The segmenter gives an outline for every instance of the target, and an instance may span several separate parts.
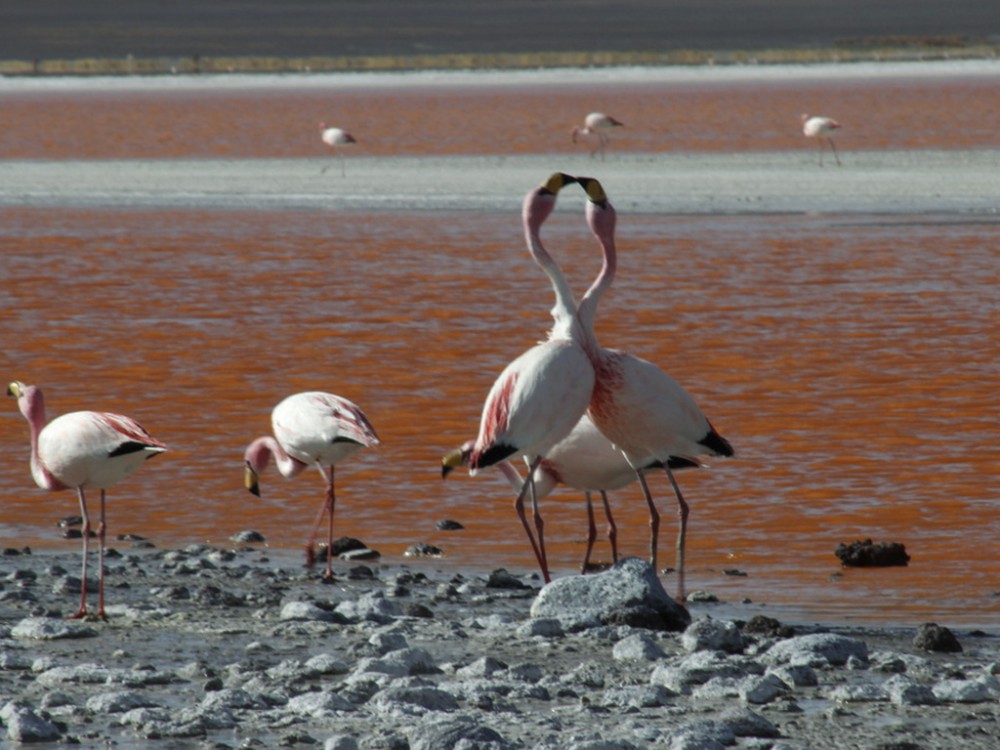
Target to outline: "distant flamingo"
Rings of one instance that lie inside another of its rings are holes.
[[[258,476],[266,467],[272,457],[280,474],[288,479],[295,476],[312,463],[317,466],[327,486],[326,495],[318,513],[306,546],[307,566],[314,563],[313,545],[324,514],[329,513],[327,541],[327,561],[324,579],[332,580],[332,552],[335,493],[334,477],[335,465],[362,448],[377,446],[380,442],[373,428],[360,408],[349,400],[333,394],[315,391],[293,394],[282,401],[272,410],[272,429],[275,437],[265,436],[255,439],[245,451],[245,486],[254,495],[260,497]]]
[[[603,161],[605,155],[605,151],[609,143],[607,132],[616,127],[623,127],[625,124],[606,114],[599,112],[592,112],[585,117],[583,128],[576,126],[571,131],[571,139],[575,144],[580,136],[595,139],[598,143],[590,152],[591,157],[599,152]]]
[[[166,451],[166,446],[154,438],[137,422],[129,417],[107,412],[81,411],[64,414],[46,424],[45,407],[42,391],[38,387],[15,381],[8,385],[7,394],[17,398],[19,409],[29,423],[31,440],[30,472],[39,488],[54,491],[76,488],[83,522],[82,536],[83,540],[80,606],[72,618],[81,618],[87,615],[86,599],[89,544],[91,522],[85,498],[84,489],[100,489],[100,519],[97,532],[99,546],[98,573],[99,587],[97,616],[106,620],[104,590],[104,559],[106,530],[105,491],[132,473],[148,459]]]
[[[588,339],[587,347],[593,362],[597,379],[588,413],[602,433],[619,449],[636,472],[649,510],[651,531],[650,560],[656,566],[659,517],[643,473],[649,468],[664,468],[678,499],[680,523],[677,544],[678,598],[684,600],[684,552],[689,508],[673,475],[672,467],[701,465],[697,457],[705,455],[732,456],[734,452],[730,444],[716,431],[689,394],[671,377],[656,365],[628,353],[600,347],[594,331],[598,303],[613,281],[617,265],[615,238],[616,213],[598,180],[577,178],[590,197],[586,209],[587,222],[602,247],[604,262],[601,272],[579,304],[578,316]]]
[[[543,524],[533,480],[534,471],[550,449],[569,433],[587,409],[594,383],[594,371],[583,345],[583,335],[577,320],[575,300],[562,272],[541,242],[540,229],[554,208],[559,190],[574,179],[556,172],[541,186],[529,192],[523,202],[522,217],[528,251],[550,279],[557,300],[552,312],[555,323],[546,341],[529,349],[509,364],[495,381],[484,403],[478,435],[469,454],[470,474],[503,461],[524,457],[530,468],[515,501],[515,509],[527,534],[545,581],[550,581],[544,545]],[[537,537],[536,542],[526,518],[522,502],[530,490]]]
[[[835,130],[841,127],[840,123],[831,118],[823,116],[812,116],[808,114],[802,114],[801,119],[803,126],[803,132],[805,136],[819,139],[820,163],[822,167],[824,154],[823,139],[829,144],[835,157],[837,165],[841,165],[832,136]]]
[[[327,127],[325,123],[321,122],[319,126],[322,141],[332,148],[335,159],[339,159],[342,170],[342,176],[345,176],[345,168],[340,147],[356,144],[356,139],[346,130],[336,127]],[[321,173],[325,173],[332,162],[322,168]]]

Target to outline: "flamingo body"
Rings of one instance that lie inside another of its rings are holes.
[[[623,127],[624,123],[602,112],[592,112],[585,117],[583,127],[575,126],[571,132],[571,139],[575,144],[580,137],[596,140],[596,145],[591,151],[591,157],[598,153],[604,158],[605,151],[609,143],[608,131],[618,127]]]
[[[333,151],[334,157],[341,157],[341,147],[350,146],[356,144],[357,142],[353,135],[346,130],[338,127],[327,127],[326,124],[321,122],[319,126],[322,141],[330,147]],[[343,159],[340,159],[342,177],[345,173],[345,168]],[[331,164],[327,164],[320,172],[324,174]]]
[[[31,435],[31,452],[30,465],[33,478],[40,488],[52,491],[76,489],[83,519],[83,558],[80,606],[74,617],[87,615],[86,600],[87,563],[91,525],[84,490],[98,488],[101,492],[101,519],[98,529],[99,547],[99,601],[97,615],[105,619],[104,597],[105,492],[139,468],[146,460],[167,451],[166,445],[150,435],[137,421],[129,417],[109,412],[79,411],[62,415],[47,423],[42,391],[35,386],[15,381],[8,385],[7,394],[17,398],[20,411],[28,421]]]
[[[690,395],[671,377],[657,366],[631,354],[601,347],[594,332],[597,305],[613,281],[617,266],[615,239],[616,213],[598,181],[587,178],[578,178],[590,197],[586,210],[587,222],[601,246],[604,258],[603,270],[579,303],[578,316],[588,338],[588,349],[595,368],[596,382],[589,413],[599,429],[624,455],[636,472],[649,509],[651,530],[650,559],[655,568],[659,516],[643,474],[646,469],[657,467],[665,469],[677,496],[680,520],[677,548],[678,591],[680,600],[684,597],[684,551],[688,507],[670,469],[685,465],[698,465],[698,456],[732,456],[733,448],[712,426]]]
[[[329,525],[326,578],[332,578],[332,533],[335,502],[334,481],[334,466],[362,448],[378,446],[380,442],[374,429],[359,407],[347,399],[330,393],[311,391],[290,395],[272,409],[272,436],[263,436],[252,441],[245,451],[245,486],[252,493],[260,497],[259,475],[273,459],[280,474],[287,478],[294,477],[311,464],[317,466],[327,485],[327,493],[319,512],[307,545],[307,564],[313,561],[313,543],[324,514],[329,513]]]

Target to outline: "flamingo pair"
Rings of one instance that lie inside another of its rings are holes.
[[[655,365],[630,354],[601,347],[594,331],[598,303],[614,280],[617,264],[615,241],[616,212],[598,180],[556,173],[525,197],[522,215],[529,252],[549,278],[555,292],[554,325],[547,341],[532,348],[513,361],[496,380],[484,404],[478,436],[474,442],[445,457],[443,472],[465,463],[472,473],[497,463],[513,483],[511,461],[523,457],[529,469],[518,490],[515,506],[546,582],[551,580],[544,546],[543,521],[538,512],[539,482],[547,492],[545,473],[590,492],[618,488],[630,472],[642,487],[651,520],[650,562],[656,566],[659,517],[644,474],[651,468],[664,468],[677,496],[680,520],[678,539],[678,598],[684,599],[684,547],[689,509],[671,471],[675,468],[700,465],[699,455],[733,456],[733,448],[712,426],[692,398],[677,382]],[[603,267],[577,306],[562,271],[541,242],[540,227],[553,210],[559,189],[577,181],[587,192],[586,222],[602,248]],[[566,470],[565,461],[552,462],[551,456],[577,455],[586,426],[580,423],[588,416],[599,434],[586,438],[587,451],[611,449],[621,455],[587,476]],[[536,537],[525,518],[523,502],[530,492]]]

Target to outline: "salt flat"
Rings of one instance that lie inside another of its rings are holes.
[[[74,207],[197,208],[259,210],[426,211],[515,210],[525,191],[555,170],[600,178],[620,211],[636,213],[873,213],[910,214],[943,213],[995,215],[1000,211],[1000,150],[841,153],[843,166],[836,167],[827,156],[825,166],[819,166],[815,149],[797,152],[721,154],[634,154],[609,156],[606,161],[566,155],[502,157],[482,156],[395,158],[346,157],[343,176],[337,163],[323,173],[329,159],[69,161],[7,161],[0,163],[0,206]]]

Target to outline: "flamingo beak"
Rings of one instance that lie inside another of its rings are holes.
[[[441,475],[443,480],[456,468],[466,465],[468,460],[468,452],[461,448],[457,448],[443,457]]]
[[[576,183],[578,179],[565,173],[557,172],[550,175],[548,179],[542,184],[542,190],[552,194],[557,194],[564,187],[569,184]]]
[[[590,201],[603,206],[607,201],[607,196],[601,184],[597,179],[588,177],[581,177],[575,179],[584,189]]]
[[[255,496],[257,497],[261,497],[257,472],[247,463],[245,470],[244,481],[245,488]]]

